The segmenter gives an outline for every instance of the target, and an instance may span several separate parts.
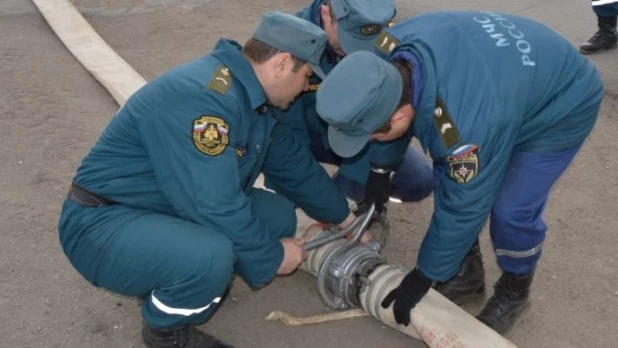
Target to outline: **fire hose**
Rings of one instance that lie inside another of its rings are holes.
[[[391,290],[397,286],[408,271],[387,263],[381,253],[388,239],[390,226],[385,215],[375,214],[372,206],[366,214],[358,216],[349,229],[338,232],[333,228],[323,229],[312,236],[297,235],[308,239],[309,250],[307,259],[301,266],[301,270],[316,276],[318,294],[328,308],[339,311],[350,308],[361,308],[372,316],[391,327],[410,336],[423,340],[430,347],[515,347],[515,345],[480,322],[474,317],[431,288],[425,296],[411,312],[411,326],[404,326],[396,323],[390,308],[385,309],[381,307],[381,301]],[[358,243],[371,219],[381,227],[380,236],[365,244]],[[298,215],[299,224],[307,226],[312,222],[301,211]],[[351,310],[349,318],[360,317],[358,312]],[[330,241],[336,233],[339,239]],[[305,231],[302,227],[297,231]],[[335,315],[335,320],[341,319]]]
[[[389,228],[387,219],[383,216],[377,216],[371,208],[365,215],[360,215],[351,228],[341,231],[326,229],[318,232],[305,246],[309,257],[300,269],[316,276],[318,293],[323,302],[331,309],[361,308],[387,325],[408,335],[423,340],[429,347],[515,347],[512,343],[484,325],[462,309],[431,289],[411,312],[411,325],[406,327],[395,323],[391,310],[381,308],[380,301],[387,293],[398,285],[406,272],[386,262],[380,252],[386,243]],[[69,0],[32,0],[58,37],[75,57],[108,91],[119,105],[123,105],[130,95],[145,84],[145,80],[112,49],[104,41],[88,23]],[[364,231],[372,220],[382,227],[383,235],[366,244],[358,243]],[[308,218],[301,213],[299,219],[308,222]],[[357,309],[355,314],[363,314]]]
[[[357,217],[349,227],[339,232],[335,228],[325,229],[316,234],[303,248],[308,251],[330,244],[324,251],[322,259],[316,266],[317,291],[320,298],[327,307],[334,310],[343,310],[351,307],[360,308],[360,291],[368,280],[368,275],[378,266],[387,263],[380,254],[381,249],[385,247],[390,228],[385,214],[375,214],[375,205],[371,205],[366,213]],[[382,232],[379,238],[370,241],[364,245],[359,243],[362,236],[373,219],[382,226]],[[316,262],[317,253],[309,253],[307,264],[311,264]],[[351,235],[349,240],[344,238]]]

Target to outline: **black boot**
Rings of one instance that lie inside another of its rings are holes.
[[[513,325],[522,314],[530,305],[529,297],[533,274],[522,276],[516,276],[504,272],[494,286],[495,292],[477,318],[479,320],[500,334],[506,333]]]
[[[188,325],[177,329],[171,329],[159,330],[150,328],[145,322],[142,329],[142,335],[143,341],[147,347],[152,348],[232,348],[234,347],[221,341],[210,335],[204,333],[193,326]]]
[[[617,47],[618,40],[617,25],[617,17],[598,17],[598,26],[599,30],[586,42],[580,46],[580,52],[583,54],[590,54],[598,52],[602,50],[612,49]]]
[[[434,289],[453,302],[459,305],[475,301],[483,298],[485,294],[485,275],[482,256],[478,240],[477,240],[468,253],[460,266],[459,271],[454,277],[446,282],[438,283],[434,284]]]

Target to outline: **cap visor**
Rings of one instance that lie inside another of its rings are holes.
[[[351,157],[357,154],[365,147],[369,140],[371,135],[370,133],[360,135],[356,136],[350,136],[343,133],[330,126],[329,125],[328,134],[328,140],[330,146],[336,154],[342,157],[347,158]]]
[[[353,36],[344,30],[340,24],[338,27],[338,38],[339,44],[346,55],[353,53],[357,51],[372,51],[374,46],[374,42],[377,37],[377,35],[368,36],[366,39],[360,39],[357,37]]]
[[[326,78],[326,75],[320,66],[310,63],[306,63],[309,65],[313,72],[315,74],[323,80]]]

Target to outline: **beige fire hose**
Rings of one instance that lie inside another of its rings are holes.
[[[480,322],[473,316],[432,289],[428,292],[411,312],[411,325],[407,327],[396,323],[391,308],[383,309],[380,304],[385,295],[399,284],[407,271],[391,265],[381,265],[369,275],[369,280],[360,295],[361,304],[363,309],[385,324],[408,335],[422,340],[430,347],[515,347],[515,345]],[[325,253],[329,248],[329,244],[308,253],[307,261],[302,265],[301,269],[315,276],[319,269]],[[303,232],[315,222],[301,212],[298,216],[297,236],[310,240],[311,236],[305,236]]]
[[[410,336],[421,339],[430,347],[516,347],[513,344],[477,320],[471,315],[433,290],[428,293],[411,312],[411,325],[407,327],[395,323],[391,309],[382,309],[379,302],[389,291],[399,284],[406,272],[391,265],[381,265],[369,275],[369,283],[361,293],[361,303],[364,310],[387,325]],[[145,80],[114,51],[103,40],[93,29],[69,0],[32,0],[58,37],[75,57],[109,92],[119,105],[123,105],[132,94],[145,84]],[[316,275],[328,245],[309,251],[309,259],[302,265],[301,269],[311,274]],[[301,212],[299,216],[299,231],[304,231],[314,222]],[[298,319],[283,314],[283,321],[298,325]],[[310,323],[323,321],[324,317],[317,316],[304,321]],[[352,316],[362,316],[361,312],[355,309]],[[343,314],[330,313],[337,317]],[[276,312],[275,317],[282,314]],[[256,183],[257,188],[262,184]]]

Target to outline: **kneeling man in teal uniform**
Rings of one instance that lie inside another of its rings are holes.
[[[168,71],[150,82],[134,94],[112,119],[78,169],[60,215],[59,234],[63,249],[73,266],[91,283],[118,294],[143,298],[142,313],[144,320],[142,336],[147,347],[182,347],[186,348],[231,347],[225,343],[194,328],[213,314],[233,274],[237,273],[254,289],[266,285],[276,275],[289,274],[297,268],[305,256],[301,241],[294,239],[296,224],[295,206],[299,206],[312,218],[346,228],[354,218],[343,195],[304,145],[298,142],[288,129],[269,115],[271,106],[284,109],[302,92],[309,89],[309,77],[314,74],[324,77],[318,62],[327,43],[327,35],[315,25],[298,17],[278,12],[269,12],[264,15],[251,39],[242,47],[234,40],[220,39],[210,54]],[[285,197],[252,187],[260,171],[275,184]]]

